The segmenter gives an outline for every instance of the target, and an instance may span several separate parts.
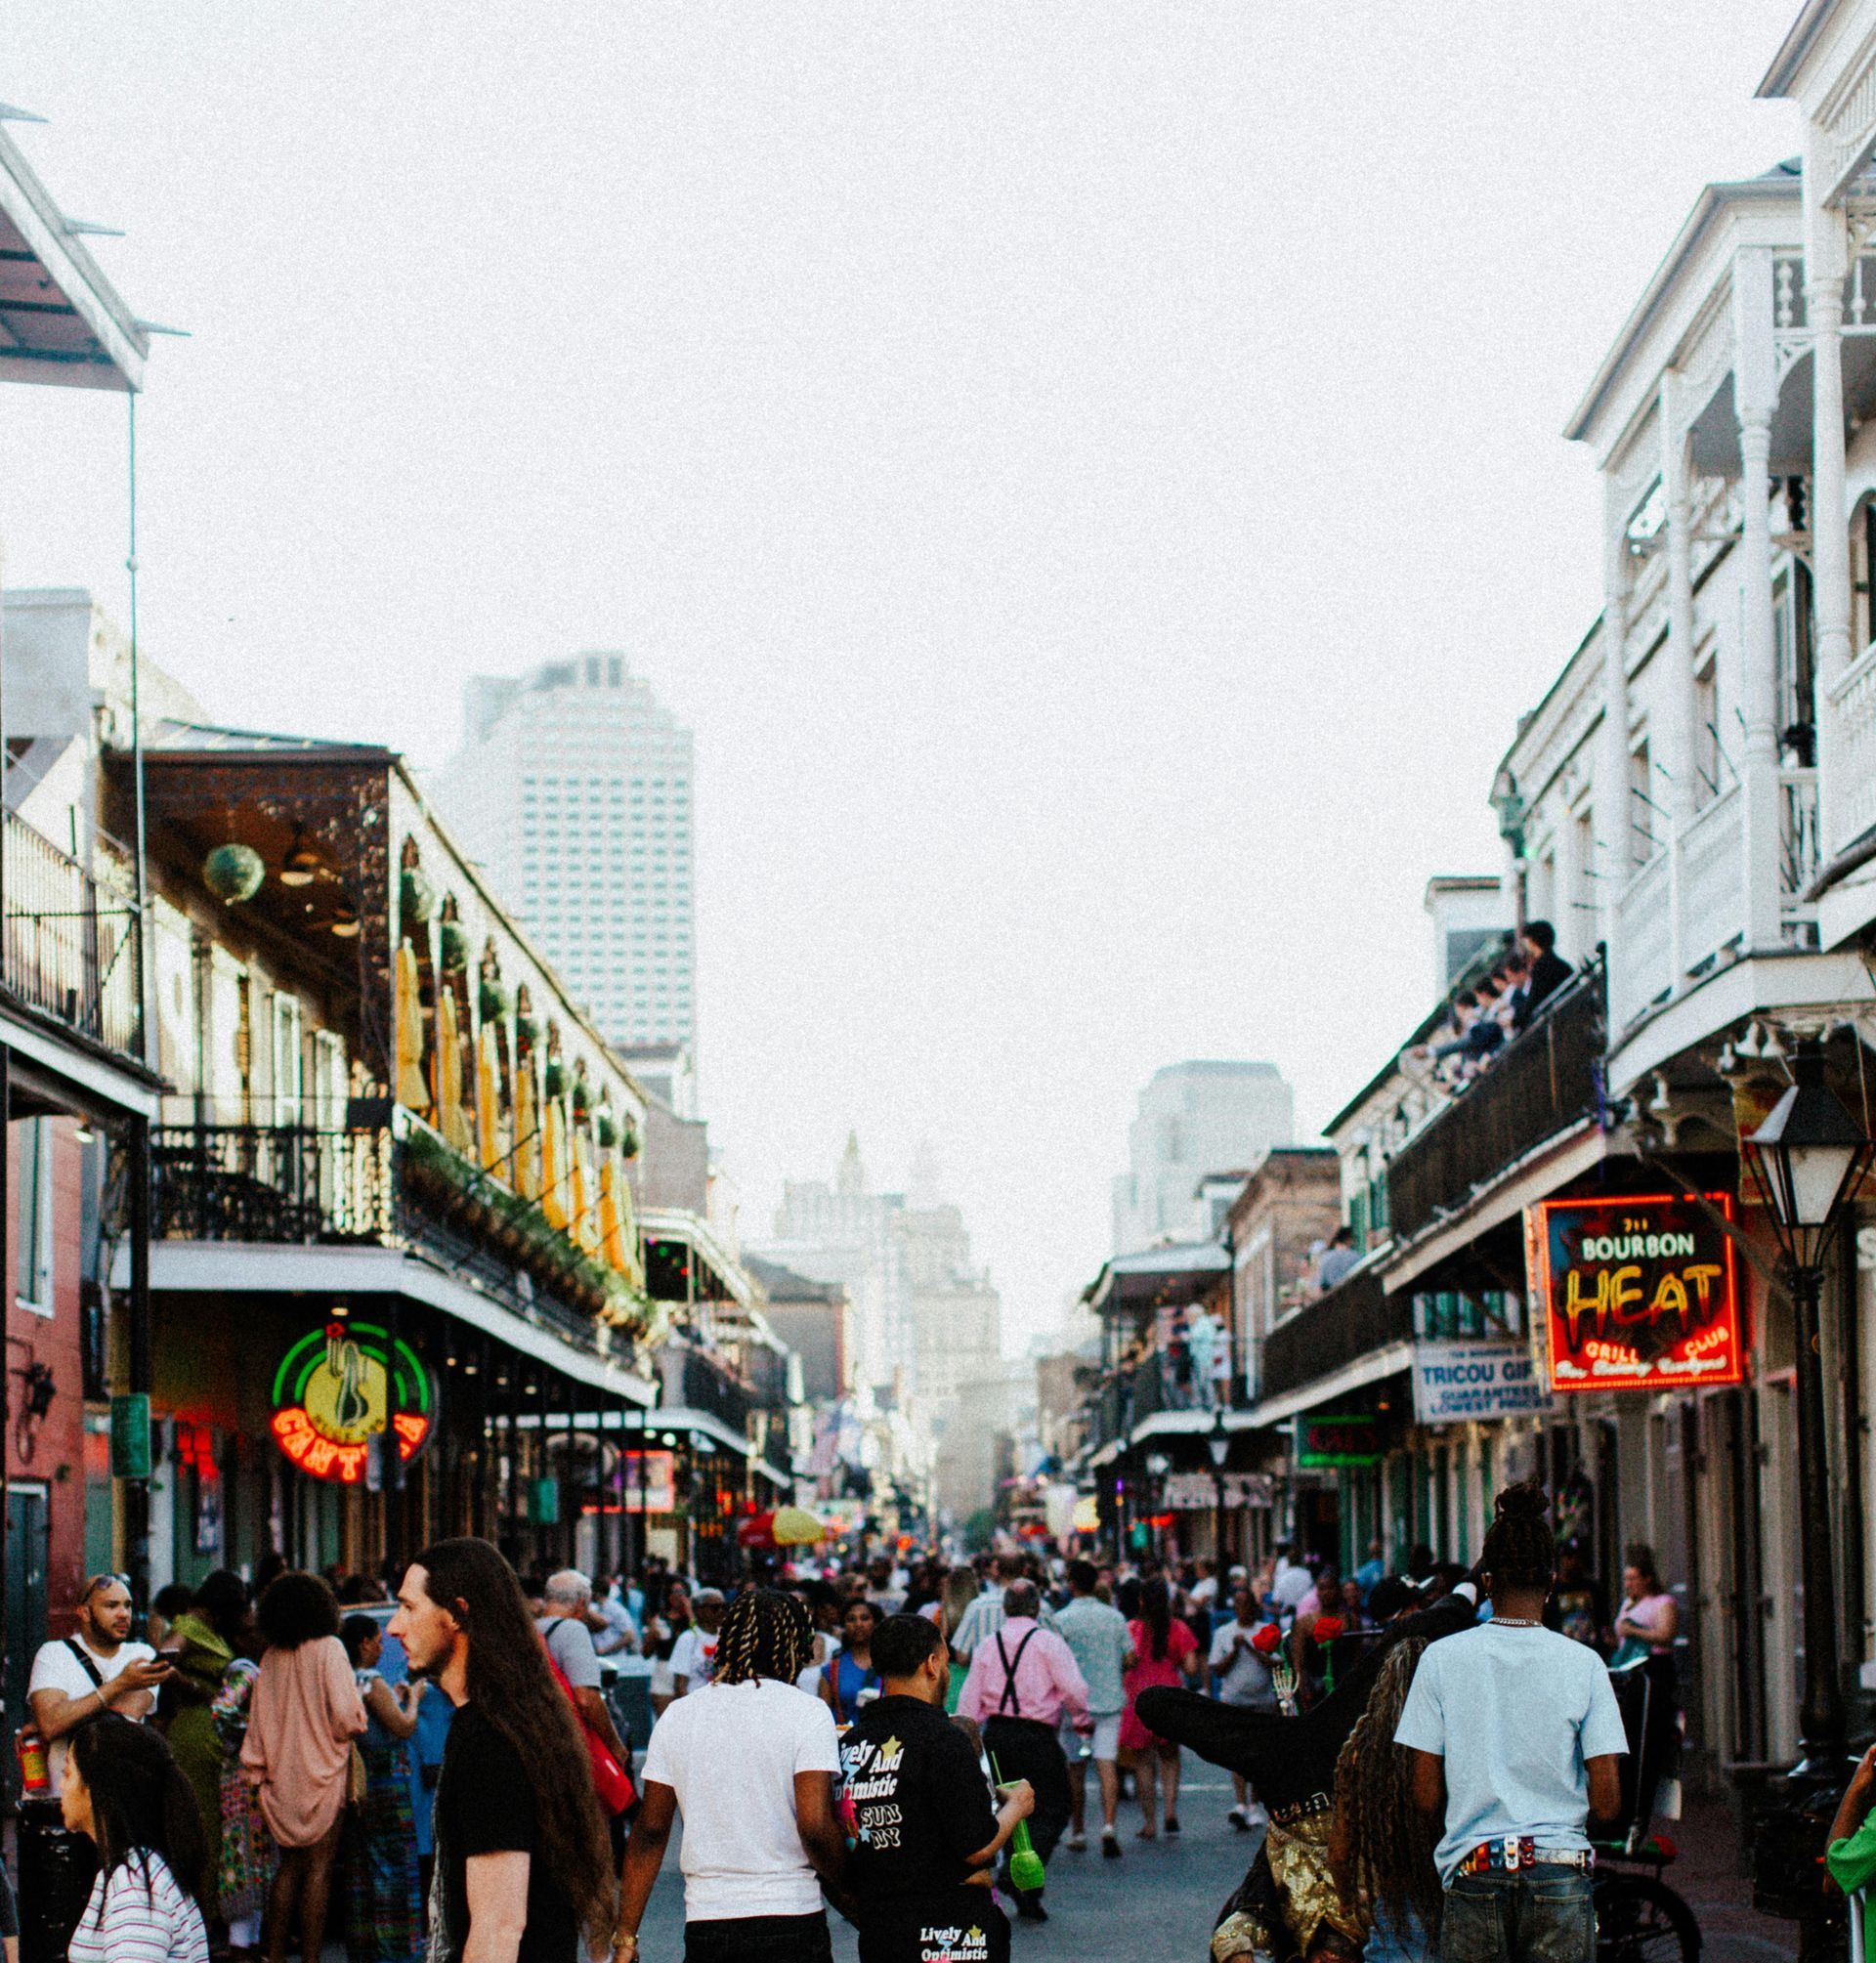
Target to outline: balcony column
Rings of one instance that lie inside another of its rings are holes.
[[[1820,839],[1833,837],[1828,804],[1839,774],[1835,758],[1836,714],[1831,697],[1852,661],[1852,591],[1849,562],[1842,331],[1847,246],[1844,212],[1814,203],[1816,180],[1808,156],[1805,177],[1807,226],[1806,300],[1812,354],[1812,458],[1811,514],[1816,748]]]
[[[1676,989],[1686,972],[1684,916],[1682,893],[1684,837],[1695,816],[1694,751],[1695,696],[1693,674],[1694,613],[1691,567],[1692,512],[1686,439],[1682,423],[1678,373],[1669,369],[1662,376],[1658,413],[1663,435],[1662,483],[1667,512],[1668,590],[1668,639],[1664,651],[1667,672],[1658,696],[1655,721],[1657,759],[1667,784],[1671,969]]]
[[[1602,617],[1602,723],[1594,800],[1600,936],[1616,959],[1618,906],[1632,870],[1629,699],[1626,659],[1631,574],[1627,535],[1630,504],[1613,470],[1604,475],[1605,510],[1604,599]]]
[[[1741,460],[1741,713],[1745,728],[1742,765],[1743,927],[1746,952],[1775,949],[1780,939],[1780,817],[1776,725],[1776,661],[1769,509],[1770,424],[1777,398],[1770,250],[1754,247],[1740,249],[1735,259],[1735,403]]]

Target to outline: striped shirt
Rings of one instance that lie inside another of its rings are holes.
[[[68,1943],[68,1963],[210,1963],[202,1911],[177,1881],[159,1854],[139,1849],[107,1877],[101,1873],[94,1882],[87,1907]]]
[[[1006,1619],[1002,1588],[997,1588],[979,1595],[967,1607],[951,1642],[951,1648],[961,1655],[971,1655],[1002,1627]],[[1052,1610],[1045,1603],[1038,1618],[1042,1626],[1053,1633],[1058,1629]]]

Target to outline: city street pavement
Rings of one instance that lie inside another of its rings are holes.
[[[1101,1959],[1101,1963],[1204,1963],[1218,1907],[1239,1882],[1258,1845],[1257,1837],[1231,1831],[1223,1816],[1233,1801],[1227,1776],[1187,1756],[1179,1839],[1142,1843],[1133,1837],[1139,1822],[1138,1809],[1124,1800],[1120,1819],[1127,1856],[1120,1861],[1103,1860],[1095,1844],[1084,1855],[1059,1847],[1049,1864],[1049,1883],[1044,1898],[1051,1918],[1045,1926],[1014,1921],[1012,1954],[1017,1963],[1044,1963],[1044,1959]],[[641,1930],[641,1963],[679,1963],[682,1956],[682,1892],[675,1836]],[[854,1963],[857,1954],[854,1931],[831,1916],[836,1963]]]
[[[1227,1777],[1187,1754],[1181,1803],[1182,1836],[1144,1845],[1134,1838],[1138,1810],[1124,1800],[1121,1818],[1126,1857],[1105,1862],[1094,1846],[1079,1856],[1059,1848],[1049,1866],[1047,1925],[1013,1924],[1015,1963],[1045,1963],[1047,1959],[1100,1959],[1100,1963],[1206,1963],[1209,1940],[1218,1908],[1242,1877],[1258,1846],[1257,1836],[1235,1833],[1224,1821],[1232,1798]],[[1705,1936],[1702,1963],[1773,1963],[1796,1954],[1795,1930],[1752,1911],[1749,1886],[1739,1875],[1736,1832],[1724,1807],[1695,1808],[1674,1830],[1684,1855],[1666,1876],[1693,1905]],[[641,1963],[682,1963],[682,1880],[675,1836],[642,1929]],[[855,1932],[831,1916],[835,1963],[856,1963]]]

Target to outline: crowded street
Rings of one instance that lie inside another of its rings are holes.
[[[1876,0],[1256,5],[1243,0],[6,0],[0,52],[0,1963],[1876,1963]]]

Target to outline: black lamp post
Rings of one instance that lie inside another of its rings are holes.
[[[1224,1467],[1230,1451],[1230,1437],[1225,1428],[1224,1413],[1220,1408],[1215,1415],[1213,1424],[1206,1440],[1213,1467],[1215,1482],[1215,1557],[1221,1589],[1227,1564],[1224,1544]]]
[[[1756,1132],[1742,1142],[1742,1151],[1777,1236],[1795,1313],[1795,1375],[1801,1555],[1804,1592],[1805,1690],[1800,1719],[1804,1757],[1785,1778],[1782,1802],[1763,1820],[1756,1849],[1756,1891],[1762,1905],[1816,1924],[1826,1908],[1814,1866],[1824,1829],[1846,1778],[1846,1713],[1842,1688],[1832,1543],[1819,1306],[1825,1257],[1876,1154],[1876,1145],[1827,1086],[1820,1041],[1800,1042],[1792,1062],[1793,1083]]]

